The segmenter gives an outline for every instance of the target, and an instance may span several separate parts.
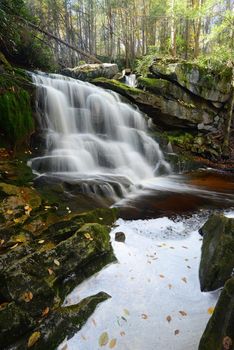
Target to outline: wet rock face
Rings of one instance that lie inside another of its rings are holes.
[[[61,73],[67,76],[84,81],[90,81],[98,77],[103,77],[111,79],[118,73],[118,66],[115,64],[111,64],[106,63],[102,64],[86,64],[72,68],[67,68],[63,69]]]
[[[232,74],[231,68],[226,67],[224,72],[221,74],[217,74],[209,69],[210,68],[205,68],[195,64],[195,63],[184,62],[172,63],[165,63],[161,62],[156,62],[150,67],[150,71],[157,77],[166,79],[170,81],[175,82],[193,94],[199,96],[204,99],[214,102],[222,103],[227,101],[230,95],[231,90],[231,86]]]
[[[234,350],[234,287],[234,277],[233,277],[227,281],[221,294],[212,316],[208,323],[199,345],[199,350]]]
[[[225,216],[216,214],[211,216],[205,224],[200,230],[203,237],[202,252],[199,273],[200,285],[202,291],[211,291],[223,287],[225,283],[232,275],[234,267],[234,219],[225,217]]]

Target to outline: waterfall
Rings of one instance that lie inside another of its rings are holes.
[[[79,183],[83,192],[87,193],[91,192],[99,195],[123,197],[135,186],[145,179],[151,178],[158,174],[170,172],[170,166],[165,160],[158,144],[147,133],[147,122],[140,112],[129,105],[122,102],[117,94],[95,86],[91,84],[54,74],[47,75],[42,73],[33,74],[33,81],[37,88],[36,107],[40,125],[46,136],[46,151],[44,155],[31,159],[30,164],[34,172],[38,175],[69,177],[73,181]]]
[[[130,86],[131,87],[136,87],[137,85],[136,75],[135,74],[131,74],[129,75],[125,75],[125,81],[126,85]]]

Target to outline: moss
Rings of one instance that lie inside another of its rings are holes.
[[[183,147],[186,149],[190,149],[192,144],[193,144],[194,138],[194,137],[192,134],[188,133],[166,133],[167,140],[171,143],[181,147]]]
[[[142,90],[135,88],[129,86],[119,81],[113,79],[109,79],[100,77],[101,78],[96,78],[91,81],[93,84],[102,86],[108,88],[106,89],[110,88],[115,91],[121,93],[125,92],[129,94],[136,95],[140,93],[143,93]]]
[[[0,112],[1,116],[0,123],[0,128],[7,139],[14,145],[16,145],[24,140],[28,138],[34,128],[34,122],[33,120],[29,94],[26,90],[22,89],[16,92],[15,91],[14,87],[12,87],[12,91],[8,91],[0,96]]]

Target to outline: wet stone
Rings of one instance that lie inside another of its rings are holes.
[[[126,238],[125,234],[122,232],[116,232],[115,235],[115,241],[124,243]]]

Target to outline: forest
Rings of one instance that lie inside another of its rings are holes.
[[[234,350],[234,81],[234,0],[0,0],[0,350],[99,350],[103,349],[130,350]]]

